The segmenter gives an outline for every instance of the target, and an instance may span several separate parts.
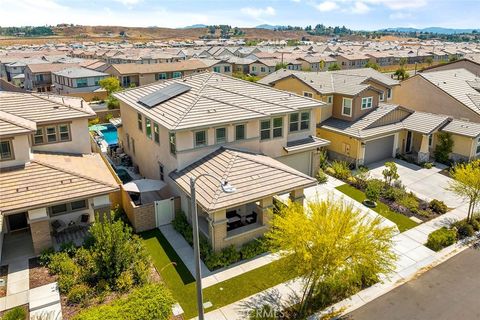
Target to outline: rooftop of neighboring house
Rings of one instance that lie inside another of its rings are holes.
[[[158,82],[152,84],[123,91],[113,94],[120,100],[170,130],[180,130],[218,124],[230,123],[234,121],[242,121],[276,115],[325,106],[323,102],[303,97],[298,95],[216,73],[206,72],[187,76],[181,79],[174,79]],[[171,95],[174,91],[181,92],[151,107],[147,106],[140,101],[153,95],[162,96]]]
[[[146,64],[112,64],[111,68],[115,69],[118,73],[123,75],[134,74],[159,73],[164,72],[184,71],[189,70],[204,69],[208,66],[200,60],[196,59],[190,59],[190,60],[168,63]]]
[[[28,64],[27,67],[33,73],[46,73],[59,71],[68,68],[69,68],[80,65],[77,63],[38,63],[40,64],[35,63],[33,64]]]
[[[81,67],[71,67],[56,71],[52,73],[58,76],[62,76],[68,78],[80,78],[97,77],[101,77],[108,76],[108,74],[106,73],[101,72]]]
[[[13,132],[22,128],[33,130],[32,123],[46,123],[58,120],[84,118],[92,117],[96,113],[81,98],[71,97],[66,97],[55,95],[31,93],[25,93],[7,92],[1,91],[0,96],[0,135],[4,135],[5,132]]]
[[[398,81],[392,79],[388,76],[370,68],[363,68],[363,69],[317,72],[310,72],[281,69],[259,80],[258,83],[269,85],[288,77],[294,77],[298,79],[322,94],[330,94],[335,93],[355,96],[356,95],[367,89],[373,87],[367,83],[370,80],[382,83],[386,86],[390,86],[399,85]]]
[[[474,112],[480,114],[480,77],[464,69],[454,69],[450,70],[434,71],[422,73],[415,75],[425,79],[451,96],[469,108]]]

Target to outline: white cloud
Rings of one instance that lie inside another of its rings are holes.
[[[326,1],[316,5],[315,6],[318,11],[325,12],[327,12],[335,10],[339,8],[338,4],[336,2],[332,1]]]
[[[373,4],[383,5],[390,9],[395,10],[409,9],[414,8],[418,8],[423,7],[427,5],[429,0],[361,0],[366,3]]]
[[[262,17],[265,16],[273,16],[277,13],[276,12],[274,8],[270,6],[264,8],[246,7],[241,9],[241,13],[248,15],[253,18],[257,19]]]
[[[126,6],[132,6],[137,4],[143,0],[113,0],[120,3],[121,3]]]
[[[409,19],[413,17],[414,16],[410,13],[398,12],[396,12],[389,15],[389,18],[393,20],[398,20]]]
[[[351,13],[352,12],[356,14],[362,14],[366,13],[370,11],[370,7],[365,4],[365,3],[358,1],[357,2],[356,1],[351,9]]]
[[[301,2],[301,0],[290,0],[293,2],[297,3]]]

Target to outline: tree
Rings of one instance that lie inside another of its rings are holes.
[[[425,61],[428,65],[429,66],[431,66],[433,63],[433,58],[431,57],[427,57]]]
[[[365,192],[366,198],[374,202],[378,201],[382,188],[383,184],[381,180],[374,179],[367,181],[367,186]]]
[[[279,254],[284,256],[282,269],[295,277],[303,277],[303,289],[296,306],[297,312],[297,318],[303,318],[310,312],[316,311],[307,308],[321,308],[332,302],[334,296],[351,294],[363,287],[378,281],[378,276],[392,270],[396,255],[391,251],[394,228],[381,226],[381,217],[373,219],[368,217],[344,202],[329,199],[321,202],[317,201],[308,203],[307,208],[298,203],[290,203],[272,217],[270,230],[267,234],[267,238],[271,246],[277,250]]]
[[[448,189],[464,199],[469,201],[469,205],[467,213],[467,221],[471,222],[476,205],[480,203],[480,158],[471,162],[454,166],[450,173],[453,180],[450,183]]]
[[[279,62],[280,63],[277,63],[275,67],[275,71],[282,69],[286,69],[287,67],[287,63],[283,63]]]
[[[365,68],[371,68],[378,71],[380,67],[379,66],[377,63],[371,62],[370,61],[366,63]]]
[[[121,89],[120,83],[118,79],[114,77],[108,77],[99,81],[99,83],[100,87],[106,90],[108,94],[109,95],[110,95],[115,92],[120,91]]]
[[[401,68],[402,66],[402,68],[406,65],[408,61],[407,58],[404,57],[399,59],[399,64]]]
[[[382,174],[387,185],[391,186],[392,182],[399,179],[398,169],[395,163],[393,162],[386,162],[385,165],[386,168],[382,171]]]
[[[448,164],[450,162],[449,157],[449,156],[453,149],[454,142],[452,138],[450,133],[446,132],[441,132],[437,135],[438,141],[438,142],[434,151],[434,156],[436,161],[444,164]]]
[[[331,64],[328,68],[328,71],[332,71],[341,70],[341,67],[336,63]]]
[[[394,76],[396,76],[398,80],[404,80],[408,78],[409,76],[409,75],[404,68],[400,68],[395,71]]]

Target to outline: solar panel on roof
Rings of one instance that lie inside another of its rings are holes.
[[[150,94],[141,98],[137,102],[149,108],[152,108],[157,105],[177,96],[184,93],[189,91],[191,88],[190,86],[180,83],[173,83]]]

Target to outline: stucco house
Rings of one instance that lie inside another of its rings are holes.
[[[270,88],[217,73],[204,72],[179,79],[167,80],[113,94],[120,100],[122,126],[119,130],[119,140],[125,151],[129,154],[143,176],[166,181],[170,195],[180,197],[182,209],[190,220],[190,197],[187,177],[206,172],[212,173],[228,181],[237,188],[237,192],[227,195],[218,193],[218,189],[213,180],[203,179],[197,182],[199,213],[201,219],[200,228],[216,251],[231,244],[240,245],[264,233],[266,229],[267,211],[271,208],[274,195],[289,194],[293,200],[302,201],[304,188],[315,185],[316,181],[311,177],[316,171],[319,150],[329,142],[315,137],[316,125],[314,114],[325,106],[323,102]]]
[[[82,99],[52,95],[0,92],[0,225],[1,229],[0,244],[4,242],[3,253],[15,251],[15,243],[21,242],[25,245],[31,245],[36,254],[61,242],[60,237],[72,227],[94,221],[94,212],[105,212],[110,210],[110,197],[120,188],[100,155],[91,153],[87,119],[96,115]]]
[[[54,92],[61,94],[66,94],[88,92],[93,92],[100,89],[99,81],[109,76],[108,74],[101,72],[81,67],[72,67],[52,72],[52,84],[54,87]]]

